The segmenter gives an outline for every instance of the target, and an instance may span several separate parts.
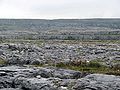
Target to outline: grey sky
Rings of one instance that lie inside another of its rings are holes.
[[[73,18],[120,18],[120,0],[0,0],[0,18],[31,18],[48,19],[53,19],[68,18],[72,19]]]

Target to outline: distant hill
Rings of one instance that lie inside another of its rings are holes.
[[[104,37],[106,36],[107,38],[103,38],[108,40],[108,35],[111,39],[120,39],[118,36],[120,35],[120,19],[57,19],[53,20],[35,19],[0,19],[0,37],[5,38],[20,38],[24,37],[25,38],[29,36],[29,38],[34,39],[42,39],[40,38],[47,39],[104,39],[99,37],[102,36],[104,33]],[[97,38],[95,36],[94,38],[92,37],[93,35],[96,36],[97,34]],[[89,38],[87,37],[92,36]],[[85,36],[86,34],[86,38]]]
[[[89,28],[91,29],[93,27],[108,28],[113,29],[120,29],[120,19],[63,19],[49,20],[37,19],[39,20],[35,19],[0,19],[0,29],[1,31],[4,27],[5,30],[9,29],[13,30],[22,29],[20,30],[24,29],[23,30],[25,29],[40,30],[60,29],[75,29],[73,30],[78,29],[85,28]]]

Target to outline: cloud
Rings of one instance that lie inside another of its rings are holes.
[[[46,19],[63,18],[113,18],[120,17],[120,9],[119,11],[120,5],[120,0],[0,0],[0,18],[35,18]]]

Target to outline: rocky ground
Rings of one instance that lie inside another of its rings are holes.
[[[103,65],[109,66],[120,63],[120,44],[111,44],[113,43],[105,44],[81,44],[83,43],[75,44],[62,44],[64,43],[58,44],[51,44],[49,43],[41,44],[41,46],[22,43],[23,44],[4,43],[0,45],[0,90],[120,90],[120,76],[109,75],[101,74],[94,74],[77,71],[66,69],[62,69],[51,66],[41,67],[36,67],[33,65],[39,65],[43,64],[46,65],[50,63],[51,63],[55,64],[60,62],[67,63],[74,61],[87,61],[98,60],[98,62],[102,62]]]
[[[102,63],[102,64],[111,66],[115,64],[116,63],[120,63],[120,44],[111,44],[113,43],[105,44],[80,44],[82,43],[76,44],[45,44],[41,46],[34,45],[28,44],[22,44],[4,43],[5,44],[0,44],[0,58],[2,58],[4,60],[9,64],[16,64],[20,65],[27,64],[37,65],[40,64],[57,63],[61,62],[65,63],[69,63],[75,61],[88,61],[96,60]]]
[[[119,90],[120,88],[120,76],[109,75],[97,74],[89,74],[91,75],[84,74],[78,71],[68,70],[62,69],[58,69],[51,67],[45,68],[25,66],[24,67],[14,66],[8,66],[6,67],[1,67],[0,70],[0,90]]]

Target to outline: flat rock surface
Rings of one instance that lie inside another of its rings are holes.
[[[26,66],[22,67],[18,66],[9,66],[5,67],[0,67],[0,88],[2,89],[6,88],[11,90],[14,88],[16,88],[24,90],[28,89],[29,90],[57,90],[58,89],[62,90],[63,87],[61,88],[62,85],[67,87],[69,83],[69,81],[75,81],[75,79],[81,78],[82,73],[78,71],[69,70],[61,69],[51,68],[53,67],[47,68],[49,67],[45,68],[39,67]]]
[[[74,87],[75,90],[120,90],[120,76],[109,75],[97,74],[93,74],[89,75],[81,79],[79,79]]]
[[[24,66],[7,66],[5,67],[0,67],[0,90],[119,90],[120,88],[120,76],[109,75],[97,74],[93,74],[87,75],[87,76],[78,71],[63,69],[59,69],[51,67],[42,67]]]

